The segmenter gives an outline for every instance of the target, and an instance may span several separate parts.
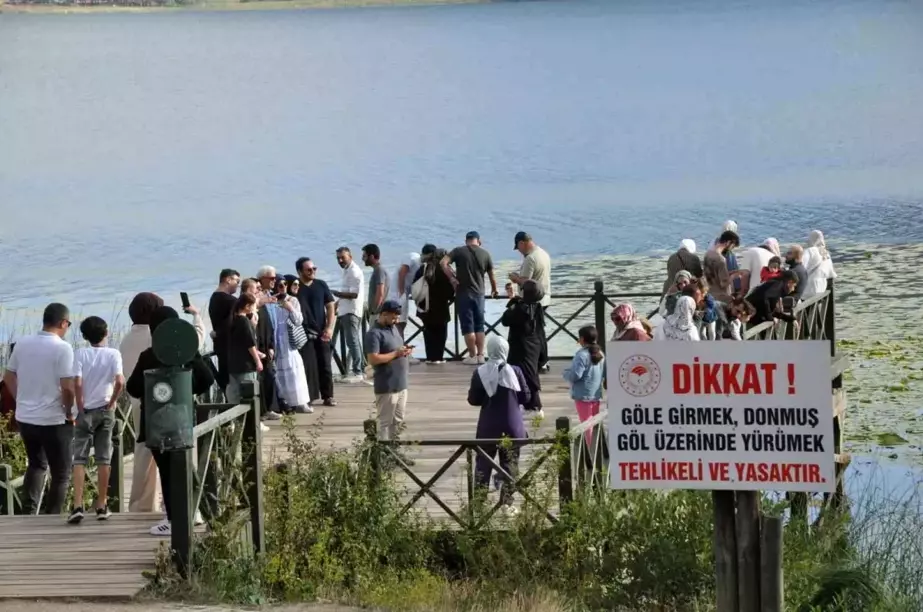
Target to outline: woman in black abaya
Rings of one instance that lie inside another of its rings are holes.
[[[509,329],[508,339],[509,347],[508,364],[520,367],[531,393],[531,399],[524,409],[528,411],[539,411],[543,408],[540,396],[541,384],[539,376],[540,358],[544,333],[544,315],[540,300],[544,296],[540,286],[534,281],[525,281],[522,287],[522,297],[515,297],[510,300],[500,322]]]

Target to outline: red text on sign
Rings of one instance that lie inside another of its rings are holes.
[[[774,393],[775,385],[774,377],[778,367],[777,363],[703,363],[696,357],[691,364],[673,364],[673,394],[718,395],[754,395]],[[788,369],[789,375],[789,393],[794,393],[794,369],[791,365]]]

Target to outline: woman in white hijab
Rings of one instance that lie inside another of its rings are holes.
[[[835,279],[837,276],[833,266],[832,260],[827,249],[823,233],[817,229],[809,234],[808,246],[804,251],[803,264],[808,274],[807,286],[802,296],[802,300],[807,300],[826,291],[828,279]]]
[[[488,361],[476,369],[472,376],[468,394],[468,404],[481,407],[475,438],[497,440],[502,438],[525,439],[527,435],[520,406],[529,404],[530,389],[520,367],[506,363],[509,352],[509,345],[503,337],[492,335],[487,342]],[[480,447],[493,460],[499,451],[499,465],[507,474],[515,475],[518,466],[519,448],[516,444],[501,450],[498,444],[485,444]],[[484,487],[489,486],[493,465],[478,453],[475,466],[475,481],[478,486]],[[504,480],[500,498],[508,507],[512,500],[513,487]]]
[[[707,291],[703,280],[699,279],[690,284],[682,291],[682,295],[678,298],[673,312],[665,317],[663,324],[656,328],[653,340],[694,341],[700,341],[700,335],[694,317],[698,304],[702,302]]]

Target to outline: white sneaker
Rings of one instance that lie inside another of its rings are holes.
[[[262,432],[266,432],[270,431],[270,429],[265,423],[261,422],[260,423],[260,428]]]
[[[199,526],[204,525],[205,521],[200,511],[196,511],[194,518],[194,524],[195,526]]]
[[[472,356],[468,356],[470,357],[465,357],[462,362],[465,365],[478,365],[482,363],[479,359],[478,357]]]
[[[172,534],[170,521],[164,520],[155,525],[150,529],[150,534],[154,536],[161,537],[168,537]]]
[[[442,365],[446,363],[444,360],[438,360],[434,361],[425,361],[426,365]]]
[[[485,364],[487,360],[486,359],[484,355],[478,355],[477,358],[477,363],[480,364]]]
[[[281,415],[277,412],[269,411],[264,415],[263,420],[270,421],[277,421],[282,419]]]
[[[510,505],[503,505],[497,513],[509,519],[510,519],[518,515],[519,509],[514,506]]]

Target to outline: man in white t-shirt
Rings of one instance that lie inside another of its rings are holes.
[[[364,314],[365,296],[364,286],[365,282],[362,270],[354,261],[349,248],[344,246],[336,250],[337,261],[343,271],[339,291],[331,291],[334,297],[338,298],[336,310],[341,332],[344,336],[347,354],[342,356],[346,360],[348,371],[342,382],[354,383],[363,381],[364,363],[361,342],[362,329],[361,322]]]
[[[98,478],[95,514],[98,521],[110,518],[107,497],[113,444],[112,439],[117,401],[125,385],[121,352],[106,346],[108,335],[108,324],[100,317],[90,316],[80,324],[81,335],[91,346],[76,350],[74,377],[78,414],[75,428],[73,481],[74,487],[73,509],[67,520],[71,524],[80,523],[84,517],[84,501],[85,469],[91,448],[93,449]]]
[[[4,375],[4,383],[16,400],[16,420],[27,454],[27,468],[24,480],[27,499],[23,502],[24,510],[30,514],[38,513],[46,472],[50,466],[51,485],[45,500],[45,513],[56,515],[61,513],[66,498],[71,466],[74,429],[73,425],[75,396],[73,375],[74,371],[74,350],[63,338],[70,326],[68,307],[62,304],[54,303],[47,306],[43,314],[43,329],[38,334],[21,339],[17,344],[11,356]]]
[[[743,273],[741,277],[741,295],[747,295],[761,284],[760,277],[761,270],[768,265],[769,261],[772,257],[781,255],[778,242],[775,238],[769,237],[758,246],[752,247],[740,254],[740,269]]]

